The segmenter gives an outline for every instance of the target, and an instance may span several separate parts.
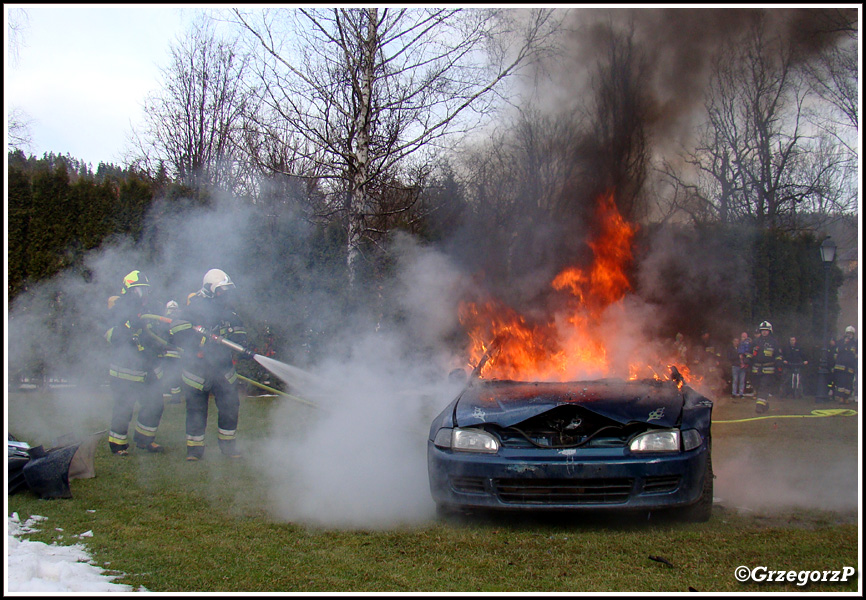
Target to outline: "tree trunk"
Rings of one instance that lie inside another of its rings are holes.
[[[354,151],[354,171],[351,181],[351,188],[349,194],[349,205],[347,247],[347,269],[350,289],[354,287],[357,273],[357,260],[360,254],[360,246],[365,226],[364,220],[367,204],[367,184],[369,167],[370,143],[370,116],[372,112],[371,103],[377,45],[378,10],[375,8],[365,9],[368,16],[368,25],[367,36],[361,47],[360,67],[359,78],[355,92],[357,97],[356,136]]]

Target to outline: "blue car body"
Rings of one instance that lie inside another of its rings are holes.
[[[559,383],[473,380],[433,421],[428,440],[428,471],[431,493],[439,509],[555,510],[598,509],[639,510],[682,509],[690,520],[707,520],[712,505],[711,424],[712,402],[689,387],[672,381],[604,379],[592,381]],[[481,430],[485,440],[494,439],[495,450],[469,451],[452,447],[451,436],[456,429],[462,432]],[[631,447],[637,437],[649,434],[679,439],[679,450],[637,451]]]

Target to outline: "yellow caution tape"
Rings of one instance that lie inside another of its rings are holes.
[[[816,409],[807,415],[771,415],[732,420],[713,420],[711,424],[724,423],[734,423],[766,419],[791,418],[833,417],[834,416],[853,416],[857,415],[857,411],[852,409],[843,409]]]

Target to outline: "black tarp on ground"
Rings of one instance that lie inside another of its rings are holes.
[[[96,477],[93,461],[96,446],[105,431],[91,435],[81,441],[70,434],[60,437],[53,448],[45,450],[42,446],[23,448],[9,444],[8,449],[8,463],[9,471],[8,492],[9,496],[28,489],[43,499],[72,498],[72,494],[69,485],[70,480]],[[8,440],[17,441],[11,434]]]

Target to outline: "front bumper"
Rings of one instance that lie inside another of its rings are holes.
[[[474,508],[508,510],[571,510],[584,509],[653,510],[689,506],[700,498],[707,467],[708,453],[706,442],[694,450],[670,455],[660,454],[636,456],[623,448],[595,448],[560,450],[542,449],[501,449],[494,455],[442,450],[428,440],[428,471],[431,493],[437,505],[452,508]]]

